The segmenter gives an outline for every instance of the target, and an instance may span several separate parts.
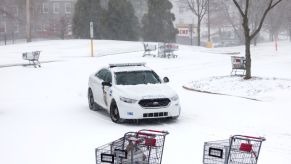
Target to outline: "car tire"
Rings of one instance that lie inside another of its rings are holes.
[[[89,109],[95,111],[98,109],[96,103],[95,103],[92,90],[89,88],[88,91],[88,99]]]
[[[119,111],[117,105],[115,101],[112,101],[111,105],[110,106],[110,116],[112,121],[116,123],[122,123],[123,121],[124,120],[120,118]]]

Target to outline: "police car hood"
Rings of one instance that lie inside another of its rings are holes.
[[[170,98],[176,95],[175,91],[168,86],[168,85],[161,83],[163,84],[149,84],[131,85],[117,85],[116,88],[118,91],[120,96],[127,98],[139,100],[142,99],[146,99],[165,98]]]

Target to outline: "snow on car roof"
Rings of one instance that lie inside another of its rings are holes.
[[[109,68],[114,72],[122,72],[137,71],[144,71],[146,70],[149,71],[153,70],[149,68],[144,66],[123,66],[121,67],[117,67]]]

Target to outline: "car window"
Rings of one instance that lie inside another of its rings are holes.
[[[115,74],[116,80],[116,84],[119,85],[130,85],[147,84],[152,84],[161,83],[158,76],[155,72],[151,71],[134,71],[132,72],[116,72]]]
[[[102,69],[98,72],[97,72],[96,76],[100,79],[104,81],[105,81],[106,75],[107,70],[106,69]]]
[[[110,71],[108,70],[106,70],[105,76],[105,80],[104,81],[112,83],[112,75]]]

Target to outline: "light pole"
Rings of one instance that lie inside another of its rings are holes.
[[[210,0],[208,0],[207,3],[207,9],[208,23],[208,37],[207,48],[212,48],[212,43],[210,37]]]
[[[210,14],[209,7],[209,0],[208,0],[207,4],[207,8],[208,14],[207,12],[208,18],[208,42],[210,42],[210,16],[209,12]]]
[[[190,44],[192,47],[193,43],[193,24],[190,24],[189,26],[190,40]]]
[[[289,18],[289,24],[288,22],[289,30],[288,28],[289,32],[289,39],[291,42],[291,15]]]
[[[94,56],[93,51],[93,45],[94,47],[93,42],[94,34],[93,23],[94,22],[90,21],[90,31],[91,45],[91,57],[93,57]]]
[[[26,40],[27,42],[31,42],[31,29],[30,14],[30,0],[26,0]]]

